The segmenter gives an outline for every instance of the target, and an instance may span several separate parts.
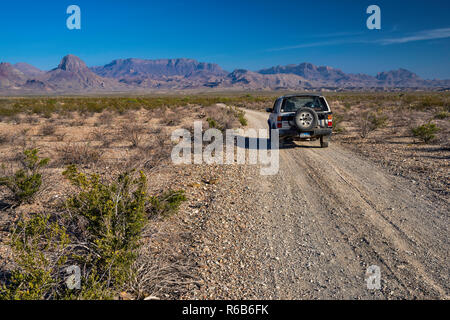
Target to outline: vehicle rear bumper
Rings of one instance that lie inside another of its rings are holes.
[[[311,134],[307,137],[302,137],[306,139],[310,138],[314,138],[324,136],[330,136],[332,133],[332,128],[316,128],[309,131],[300,131],[296,129],[278,129],[280,138],[281,137],[282,137],[303,138],[299,135],[304,133],[308,133]]]

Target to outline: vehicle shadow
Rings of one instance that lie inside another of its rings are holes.
[[[235,142],[238,148],[242,148],[252,150],[259,150],[257,149],[266,150],[270,150],[271,148],[271,144],[270,139],[266,138],[258,138],[250,137],[235,135],[236,139],[237,138]]]
[[[237,140],[236,144],[238,148],[244,148],[250,150],[271,150],[272,148],[270,139],[266,138],[257,138],[242,136],[235,136]],[[306,145],[298,144],[293,141],[286,141],[281,144],[281,140],[279,144],[279,149],[284,149],[307,148],[321,148],[320,146]]]

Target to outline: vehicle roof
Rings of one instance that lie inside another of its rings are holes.
[[[292,97],[323,97],[322,95],[318,94],[288,94],[290,95],[285,95],[278,98],[279,99],[287,98]]]

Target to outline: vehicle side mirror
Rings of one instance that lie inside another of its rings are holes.
[[[273,112],[273,108],[266,108],[266,112],[271,113]]]

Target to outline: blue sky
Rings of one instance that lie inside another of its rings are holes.
[[[228,71],[238,68],[256,70],[271,66],[305,62],[336,67],[346,72],[375,74],[379,72],[402,67],[415,72],[425,78],[450,79],[450,0],[422,0],[369,0],[310,1],[288,0],[224,0],[140,1],[98,0],[12,1],[2,0],[0,11],[0,61],[15,63],[24,61],[46,70],[56,67],[62,57],[69,53],[79,56],[90,66],[106,64],[117,58],[171,58],[186,57],[219,64]],[[68,30],[66,26],[66,8],[74,3],[81,8],[82,30]],[[374,3],[381,8],[381,30],[368,30],[366,26],[366,8]]]

